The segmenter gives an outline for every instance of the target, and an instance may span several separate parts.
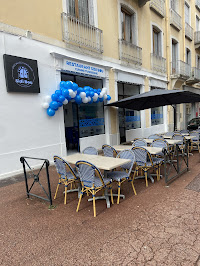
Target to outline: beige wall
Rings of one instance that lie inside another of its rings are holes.
[[[6,1],[4,0],[0,0],[0,22],[7,24],[37,33],[43,35],[60,40],[62,40],[61,15],[62,11],[62,0],[10,0]]]

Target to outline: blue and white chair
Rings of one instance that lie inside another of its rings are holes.
[[[85,161],[78,161],[77,160],[76,165],[79,175],[81,182],[82,188],[76,212],[78,212],[83,194],[86,193],[87,195],[92,194],[93,200],[93,205],[94,217],[96,217],[96,210],[95,199],[96,193],[102,190],[103,192],[105,189],[105,200],[108,195],[107,190],[110,189],[111,195],[111,201],[113,205],[113,201],[112,188],[111,183],[112,185],[112,179],[110,178],[104,178],[101,173],[99,169],[94,165],[89,162]]]
[[[109,157],[116,157],[118,153],[117,152],[111,145],[105,144],[103,145],[102,146],[102,151],[103,149],[104,156]]]
[[[173,137],[174,140],[180,140],[180,143],[178,145],[182,153],[184,153],[185,149],[185,137],[181,134],[177,134],[179,133],[173,135]]]
[[[147,147],[147,142],[143,139],[137,139],[133,141],[132,146],[135,147]]]
[[[157,181],[158,180],[160,180],[159,174],[158,167],[160,163],[160,159],[158,158],[155,159],[157,160],[153,160],[150,153],[144,148],[142,147],[133,147],[132,150],[133,151],[135,155],[136,169],[138,172],[139,169],[143,170],[145,175],[146,187],[148,187],[148,177],[147,172],[152,168],[156,168]],[[135,174],[136,172],[134,172],[134,176],[135,178]]]
[[[94,155],[98,155],[98,151],[95,147],[89,146],[90,147],[86,147],[82,152],[84,154]]]
[[[194,136],[193,137],[191,140],[191,151],[194,150],[195,145],[196,146],[198,151],[199,151],[200,154],[200,139],[199,141],[200,133],[197,131],[193,131],[195,132],[191,132],[190,135],[190,136]]]
[[[70,164],[60,157],[55,155],[53,158],[54,158],[54,161],[59,178],[59,181],[56,190],[55,194],[54,199],[56,199],[59,187],[62,183],[63,185],[64,183],[65,189],[64,193],[65,191],[64,204],[68,203],[67,202],[67,193],[70,192],[78,191],[79,194],[80,190],[80,182],[79,178],[77,174],[74,170],[70,165]],[[76,184],[77,182],[78,184],[78,189],[72,189],[72,186]],[[71,186],[70,190],[68,190],[68,186],[70,185]]]
[[[135,195],[137,195],[133,182],[135,178],[131,178],[132,169],[135,162],[135,157],[134,153],[130,150],[124,150],[120,152],[119,152],[117,156],[117,158],[125,159],[129,159],[130,161],[130,162],[121,166],[121,171],[113,171],[108,173],[107,176],[109,178],[118,183],[118,195],[117,204],[119,204],[120,198],[120,196],[121,184],[127,180],[130,180],[132,185],[133,190]]]

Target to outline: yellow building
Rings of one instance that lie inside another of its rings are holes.
[[[199,91],[198,83],[200,79],[200,0],[189,0],[185,1],[173,0],[73,0],[24,0],[8,1],[0,0],[1,5],[0,14],[0,29],[1,57],[5,54],[25,58],[37,60],[40,85],[40,95],[14,94],[7,92],[2,60],[1,64],[2,88],[1,96],[2,106],[7,102],[3,112],[12,123],[3,125],[3,130],[7,133],[2,141],[2,147],[1,151],[5,161],[0,178],[21,168],[20,164],[16,163],[21,152],[26,150],[30,155],[41,154],[50,160],[55,153],[62,155],[71,150],[83,150],[87,145],[99,148],[105,143],[116,144],[138,137],[143,137],[156,133],[173,130],[174,118],[172,106],[159,107],[138,112],[128,110],[104,107],[103,103],[76,106],[71,102],[58,111],[53,118],[46,117],[44,110],[39,108],[38,102],[42,103],[44,97],[53,93],[59,86],[60,81],[70,80],[77,83],[80,87],[89,86],[95,89],[107,87],[113,101],[157,88]],[[182,129],[186,127],[188,120],[200,114],[199,104],[182,104],[177,106],[177,128]],[[16,132],[17,140],[12,137],[11,133],[17,126],[12,110],[14,103],[17,107],[18,115],[22,116],[27,126],[25,132],[20,126]],[[14,165],[11,170],[6,162],[10,157]],[[22,106],[27,100],[27,112],[23,113]],[[9,148],[7,144],[11,139],[11,144]],[[36,137],[39,129],[40,137]]]

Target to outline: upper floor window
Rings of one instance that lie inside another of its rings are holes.
[[[85,23],[94,25],[93,16],[93,0],[67,0],[67,6],[68,12],[71,16],[75,17],[79,20]]]
[[[136,44],[136,39],[134,35],[135,27],[135,21],[134,14],[127,10],[123,7],[121,7],[121,24],[122,36],[122,40],[125,40],[127,42]]]
[[[172,0],[170,1],[171,5],[171,9],[175,10],[177,13],[178,9],[178,7],[177,3],[178,5],[177,0]]]
[[[191,53],[189,49],[187,47],[186,50],[186,63],[190,65],[191,65]]]
[[[197,15],[196,18],[196,31],[200,31],[200,19]]]
[[[189,5],[185,2],[185,22],[189,24],[190,24],[190,9]]]
[[[196,66],[199,70],[200,68],[200,56],[198,54],[197,57],[196,62]]]
[[[155,27],[153,27],[153,53],[157,55],[161,56],[161,52],[162,54],[161,49],[161,31]]]

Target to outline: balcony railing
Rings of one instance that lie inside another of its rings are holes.
[[[188,39],[192,41],[193,39],[193,29],[186,21],[185,24],[185,35]]]
[[[170,24],[175,27],[178,31],[180,31],[182,27],[182,20],[181,16],[175,11],[176,10],[170,9]]]
[[[194,44],[200,44],[200,31],[196,31],[194,34]]]
[[[119,40],[119,48],[120,60],[124,60],[137,66],[141,66],[142,64],[142,48],[139,47],[131,43],[127,42],[123,40]]]
[[[163,18],[165,17],[165,0],[151,0],[150,3],[150,8],[160,16]]]
[[[195,4],[196,8],[200,11],[200,0],[196,0]]]
[[[154,72],[159,73],[165,74],[166,72],[166,59],[156,54],[152,53],[151,56],[151,68]]]
[[[200,69],[195,67],[193,67],[192,70],[192,75],[194,79],[200,81]]]
[[[191,75],[191,65],[188,64],[180,60],[176,60],[178,61],[173,61],[171,64],[171,75],[184,78],[186,79],[190,77]]]
[[[69,44],[77,46],[97,53],[103,53],[103,31],[91,25],[81,21],[74,17],[68,14],[64,13],[62,13],[62,20],[63,36],[63,40],[67,42]]]

